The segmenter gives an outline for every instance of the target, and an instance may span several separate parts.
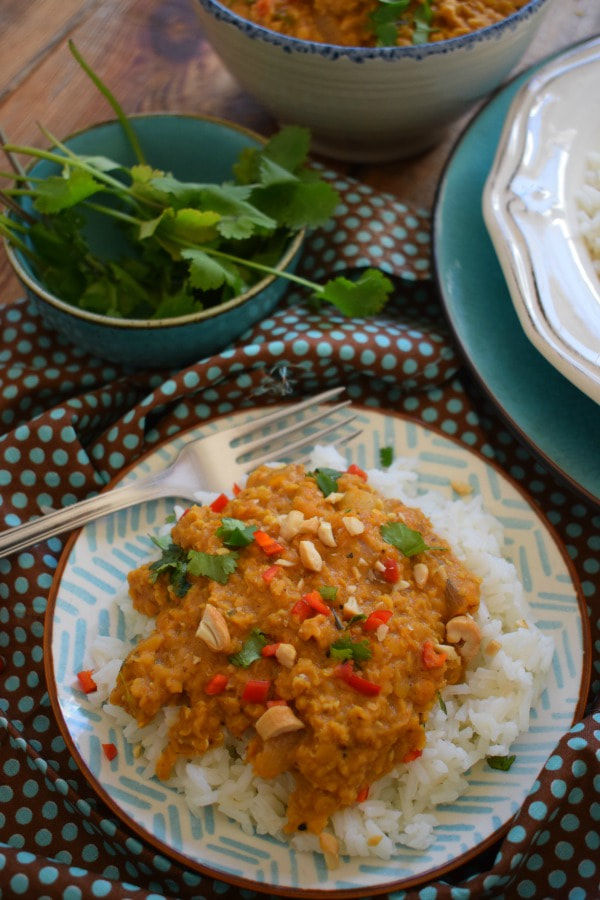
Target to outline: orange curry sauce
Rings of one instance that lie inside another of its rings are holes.
[[[222,0],[226,5],[240,16],[272,30],[300,39],[345,46],[373,46],[378,42],[370,18],[381,5],[377,0]],[[437,41],[464,35],[500,21],[524,6],[530,0],[429,0],[432,17],[429,40]],[[413,18],[423,4],[423,0],[412,0],[400,15],[396,45],[410,45],[413,41]]]
[[[219,580],[187,573],[183,587],[171,567],[158,572],[145,565],[130,573],[129,586],[136,610],[156,618],[155,632],[138,643],[125,661],[110,698],[146,726],[163,706],[178,705],[179,712],[157,766],[157,776],[167,780],[177,757],[191,758],[224,743],[225,731],[248,738],[247,759],[259,776],[270,778],[288,770],[296,778],[288,809],[288,831],[307,828],[319,835],[333,812],[365,798],[370,784],[400,763],[418,758],[425,744],[424,722],[445,684],[463,678],[462,638],[455,634],[451,645],[446,622],[469,620],[479,604],[479,582],[433,532],[430,521],[418,510],[385,499],[368,484],[360,469],[338,474],[327,497],[314,474],[295,466],[258,468],[235,498],[187,510],[172,529],[172,540],[183,555],[192,550],[231,562],[227,525],[256,526],[248,544],[236,548],[231,572]],[[425,548],[410,556],[383,538],[389,523],[403,523],[410,538],[424,541]],[[250,662],[236,655],[258,641]]]

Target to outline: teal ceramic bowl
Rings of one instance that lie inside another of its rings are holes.
[[[286,280],[268,275],[246,292],[216,307],[185,316],[166,319],[124,319],[91,313],[73,306],[48,292],[36,278],[25,256],[7,245],[9,259],[25,291],[38,308],[47,324],[77,346],[105,360],[135,367],[166,368],[182,367],[219,352],[272,311],[287,288]],[[260,146],[265,140],[258,135],[234,124],[211,118],[166,114],[135,115],[131,120],[147,159],[155,167],[168,171],[181,180],[219,183],[231,177],[233,165],[243,148]],[[119,123],[115,120],[98,124],[65,139],[64,143],[78,153],[108,156],[126,165],[135,163],[132,151]],[[92,219],[88,225],[88,236],[94,249],[109,256],[114,250],[115,232],[104,229]],[[291,241],[277,268],[294,271],[300,255],[304,233],[298,233]],[[30,173],[41,177],[58,170],[54,164],[43,161],[32,166]]]

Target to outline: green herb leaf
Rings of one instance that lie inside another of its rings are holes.
[[[363,621],[367,619],[367,615],[363,614],[356,614],[351,617],[346,626],[346,629],[350,628],[353,625]]]
[[[348,636],[336,640],[330,647],[329,654],[332,658],[340,660],[347,660],[351,659],[358,663],[365,661],[371,658],[372,652],[368,639],[364,639],[357,641]]]
[[[36,183],[34,206],[39,212],[47,214],[56,213],[73,206],[105,188],[90,173],[78,168],[70,169],[66,163],[62,176],[50,176]]]
[[[516,759],[516,754],[503,757],[495,756],[486,757],[487,764],[493,769],[503,771],[509,771]]]
[[[447,709],[446,704],[440,692],[438,690],[437,695],[440,708],[445,715],[447,715]]]
[[[393,456],[394,456],[392,447],[382,447],[379,451],[379,457],[380,465],[385,468],[389,467],[393,461]]]
[[[413,17],[413,30],[412,41],[415,45],[427,43],[430,39],[431,27],[433,19],[433,11],[431,7],[430,0],[424,0],[416,10]]]
[[[445,548],[437,546],[430,546],[426,544],[420,532],[410,528],[402,522],[391,522],[380,526],[380,532],[384,540],[402,552],[406,557],[410,557],[428,550],[440,550]]]
[[[354,281],[342,276],[329,281],[319,290],[315,294],[317,301],[326,300],[338,308],[344,315],[352,317],[362,317],[376,314],[382,310],[393,288],[393,284],[380,270],[372,269],[367,269]]]
[[[343,473],[334,469],[325,467],[321,467],[307,474],[315,478],[316,482],[324,497],[330,496],[329,494],[337,492],[338,486],[338,480]]]
[[[335,600],[338,590],[339,589],[335,586],[324,585],[320,587],[319,586],[318,590],[322,598],[327,601],[331,601]]]
[[[260,630],[255,628],[250,633],[239,652],[229,657],[229,661],[238,667],[247,668],[255,661],[261,658],[261,650],[268,642],[266,637]]]
[[[152,542],[162,551],[161,557],[150,565],[149,570],[150,580],[153,584],[161,574],[168,573],[170,583],[177,597],[184,597],[191,584],[187,581],[187,552],[180,546],[176,544],[168,537],[151,537]]]
[[[411,0],[379,0],[379,6],[371,13],[370,22],[377,40],[377,46],[395,46],[398,38],[398,26],[402,20],[402,16],[410,4]]]
[[[254,525],[248,525],[244,521],[230,517],[223,517],[221,521],[221,525],[216,532],[217,536],[221,538],[226,547],[234,548],[248,546],[254,539],[253,535],[258,526]]]
[[[191,575],[198,576],[205,576],[221,584],[225,584],[230,574],[234,572],[237,566],[237,553],[231,552],[227,554],[208,554],[201,551],[191,550],[188,553],[188,566],[187,570]]]

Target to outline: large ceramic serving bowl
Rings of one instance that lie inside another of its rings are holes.
[[[287,289],[285,280],[272,276],[263,278],[247,291],[218,306],[184,316],[160,319],[129,319],[106,316],[77,308],[49,292],[37,278],[27,258],[19,251],[7,246],[10,261],[27,294],[39,309],[46,323],[79,347],[104,359],[137,367],[179,367],[218,352],[258,321],[269,314]],[[180,180],[210,183],[219,183],[231,177],[233,164],[244,147],[261,145],[265,141],[258,135],[237,125],[212,118],[165,114],[133,116],[131,122],[149,162],[155,167],[171,173]],[[107,156],[129,166],[135,161],[130,145],[118,121],[112,120],[93,126],[66,139],[64,143],[77,153]],[[102,255],[110,257],[116,253],[115,242],[119,240],[114,228],[105,224],[103,216],[88,219],[87,230],[91,245]],[[290,242],[276,268],[293,270],[299,257],[303,236],[299,232]],[[55,164],[43,161],[30,168],[30,174],[42,177],[59,170]]]
[[[203,29],[222,61],[245,90],[261,102],[280,123],[295,123],[311,128],[314,150],[341,160],[375,162],[410,156],[440,141],[448,125],[497,87],[521,58],[553,0],[533,0],[505,20],[465,36],[413,46],[377,48],[343,47],[290,38],[241,18],[217,0],[199,0],[196,5]]]

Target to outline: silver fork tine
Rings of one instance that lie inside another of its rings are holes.
[[[252,452],[256,449],[275,442],[285,437],[289,434],[298,432],[299,427],[304,428],[321,420],[333,414],[350,405],[352,401],[348,400],[331,407],[329,407],[301,421],[301,423],[295,422],[275,432],[260,437],[252,441],[239,445],[236,449],[240,451],[235,461],[239,461],[246,454]]]
[[[325,402],[336,397],[344,391],[346,387],[342,386],[329,389],[319,394],[307,398],[294,404],[278,408],[272,412],[253,420],[239,426],[233,426],[218,433],[224,438],[234,439],[245,436],[273,422],[277,422],[286,417],[301,411],[310,406]]]
[[[355,414],[340,422],[337,422],[309,435],[305,435],[294,442],[286,446],[284,452],[285,456],[308,445],[317,443],[322,438],[328,434],[338,429],[347,425],[355,419],[356,419],[358,414]],[[257,467],[266,462],[273,461],[274,456],[272,451],[242,464],[244,468]]]

